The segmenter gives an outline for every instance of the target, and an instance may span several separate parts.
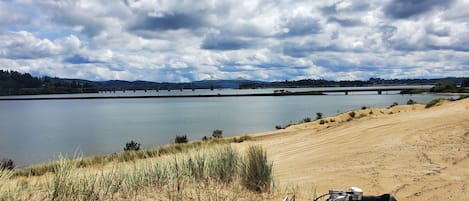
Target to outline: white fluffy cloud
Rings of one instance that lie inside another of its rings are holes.
[[[101,80],[114,79],[164,81],[188,81],[212,78],[219,79],[231,79],[240,78],[272,81],[274,80],[318,78],[339,80],[350,79],[366,79],[370,77],[397,78],[468,76],[469,68],[469,16],[464,8],[469,6],[467,0],[435,1],[411,1],[399,0],[377,1],[341,0],[305,1],[236,1],[232,0],[222,1],[125,0],[121,1],[92,0],[60,1],[51,0],[37,1],[0,1],[0,67],[43,75]]]

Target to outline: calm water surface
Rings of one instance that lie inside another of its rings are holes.
[[[302,96],[242,97],[200,98],[128,99],[79,100],[6,101],[0,101],[0,158],[12,158],[18,166],[22,166],[45,162],[56,159],[59,154],[73,155],[74,150],[78,148],[85,155],[105,154],[122,150],[127,141],[135,140],[141,143],[143,147],[151,147],[171,143],[176,135],[187,134],[189,139],[200,139],[204,136],[210,136],[213,130],[222,129],[224,136],[228,136],[274,130],[275,125],[282,125],[300,120],[306,117],[314,118],[317,112],[322,112],[326,117],[364,106],[383,107],[388,106],[394,102],[405,104],[410,98],[421,103],[425,103],[439,96],[435,95],[412,95],[386,94],[381,95],[358,93],[352,95]]]

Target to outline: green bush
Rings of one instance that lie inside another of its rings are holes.
[[[438,99],[434,99],[427,103],[425,107],[426,108],[430,108],[434,106],[440,102],[441,101],[445,99],[441,98],[436,98]]]
[[[140,146],[141,144],[135,141],[131,140],[130,142],[127,142],[124,148],[124,151],[136,151],[140,150]]]
[[[65,200],[77,194],[76,189],[78,189],[74,186],[74,182],[72,171],[76,166],[76,160],[70,160],[62,158],[58,161],[58,165],[54,169],[54,173],[52,181],[52,187],[51,196],[52,200]]]
[[[243,163],[241,165],[241,174],[242,182],[245,187],[250,190],[259,192],[263,192],[270,189],[270,186],[272,182],[272,164],[267,159],[267,154],[262,147],[258,146],[252,146],[248,148],[247,154],[244,159]]]
[[[410,99],[407,101],[407,105],[412,105],[418,103],[414,101],[415,100]]]
[[[311,122],[311,118],[309,117],[307,117],[303,119],[303,122],[308,123],[306,122]]]
[[[366,106],[361,106],[363,107],[360,109],[364,110],[368,108]]]
[[[237,172],[236,171],[238,167],[237,165],[239,160],[238,154],[235,149],[230,146],[221,149],[214,153],[210,159],[208,164],[209,174],[211,178],[222,182],[229,183],[234,180]]]
[[[2,159],[0,162],[0,171],[9,170],[11,170],[15,168],[15,165],[12,159]]]
[[[348,113],[351,118],[354,118],[356,114],[353,110],[352,112],[350,112]]]
[[[323,115],[321,112],[317,112],[316,115],[316,120],[322,119]]]
[[[435,86],[430,89],[430,92],[456,92],[457,90],[456,82],[455,84],[453,81],[448,80],[444,80],[436,83]]]
[[[396,102],[395,102],[389,106],[388,109],[389,109],[398,105],[400,105]]]
[[[223,136],[223,131],[219,129],[217,129],[212,132],[212,137],[215,138],[222,138]]]
[[[325,122],[322,118],[319,122],[320,125],[323,125]]]
[[[187,135],[180,135],[182,136],[176,135],[175,139],[175,143],[179,144],[182,143],[186,143],[188,142]]]
[[[457,100],[461,100],[467,98],[469,98],[469,94],[463,94],[465,95],[460,95]]]
[[[247,135],[243,135],[243,136],[238,137],[240,138],[236,137],[233,137],[232,140],[234,143],[241,143],[245,141],[253,139],[252,138],[252,137]]]

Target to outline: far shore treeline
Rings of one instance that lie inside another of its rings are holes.
[[[50,94],[59,94],[82,93],[98,93],[98,90],[95,85],[91,82],[82,82],[71,80],[67,80],[55,78],[47,77],[47,76],[39,78],[38,77],[34,77],[28,73],[21,73],[14,71],[8,71],[0,70],[0,95],[27,95]]]
[[[120,80],[98,81],[93,81],[78,79],[68,79],[44,76],[45,77],[35,77],[28,73],[22,73],[14,71],[0,70],[0,96],[15,95],[61,94],[82,93],[97,93],[101,91],[130,90],[159,90],[216,89],[230,88],[239,89],[278,88],[298,88],[321,87],[355,87],[374,86],[397,85],[434,85],[443,82],[449,83],[459,87],[469,87],[469,79],[453,77],[429,79],[389,79],[371,78],[365,81],[360,80],[346,81],[335,81],[319,79],[290,80],[270,82],[256,81],[240,79],[234,80],[204,80],[185,83],[152,82],[146,81],[124,81]]]

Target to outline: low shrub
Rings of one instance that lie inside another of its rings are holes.
[[[272,182],[272,163],[267,160],[267,154],[262,147],[258,146],[250,146],[247,151],[247,155],[245,156],[242,164],[241,165],[241,176],[243,185],[248,189],[254,191],[259,192],[263,192],[270,189],[270,186]]]
[[[322,119],[323,115],[321,112],[317,112],[316,115],[316,120]]]
[[[463,94],[465,95],[460,95],[457,100],[461,100],[467,98],[469,98],[469,94]]]
[[[311,118],[309,117],[307,117],[303,119],[303,122],[308,123],[306,122],[311,122]]]
[[[54,169],[54,173],[52,181],[51,190],[51,195],[52,200],[66,200],[66,199],[76,195],[77,186],[74,186],[75,182],[74,182],[72,170],[76,167],[76,160],[71,160],[60,158],[57,165]]]
[[[361,109],[364,110],[368,108],[366,106],[362,106]]]
[[[140,150],[140,146],[141,144],[135,141],[131,140],[130,142],[127,142],[124,148],[124,151],[136,151]]]
[[[320,125],[323,125],[325,122],[325,120],[321,119],[319,122]]]
[[[210,177],[218,181],[229,183],[234,179],[236,175],[237,165],[239,161],[239,156],[235,149],[230,146],[227,146],[213,153],[213,155],[208,162],[208,170]]]
[[[329,122],[335,122],[335,119],[333,118],[329,120],[331,121]]]
[[[434,99],[427,103],[425,107],[426,108],[430,108],[434,106],[440,102],[441,101],[445,99],[441,98],[436,98],[438,99]]]
[[[389,106],[388,109],[389,109],[398,105],[400,105],[396,102],[395,102]]]
[[[15,168],[15,165],[13,160],[11,159],[2,159],[0,162],[0,171],[9,170],[11,170]]]
[[[223,131],[219,129],[217,129],[212,132],[212,137],[215,138],[222,138],[223,136]]]
[[[237,137],[233,137],[232,140],[234,143],[241,143],[248,140],[251,140],[252,138],[251,136],[243,135],[244,136]]]
[[[457,92],[457,87],[456,83],[450,80],[443,80],[436,83],[435,86],[430,89],[430,92]]]
[[[186,143],[188,142],[187,135],[183,135],[179,136],[181,135],[176,135],[175,139],[175,143],[178,144],[182,143]]]
[[[418,103],[414,101],[415,100],[410,99],[407,101],[407,105],[412,105]]]
[[[352,112],[350,112],[348,113],[351,118],[354,118],[356,114],[353,110]]]
[[[368,116],[366,114],[362,113],[359,115],[359,118],[362,118]]]
[[[301,123],[303,122],[294,123],[292,122],[283,126],[280,125],[276,125],[275,128],[279,130],[281,129],[285,129],[291,126],[296,125],[300,123]]]

